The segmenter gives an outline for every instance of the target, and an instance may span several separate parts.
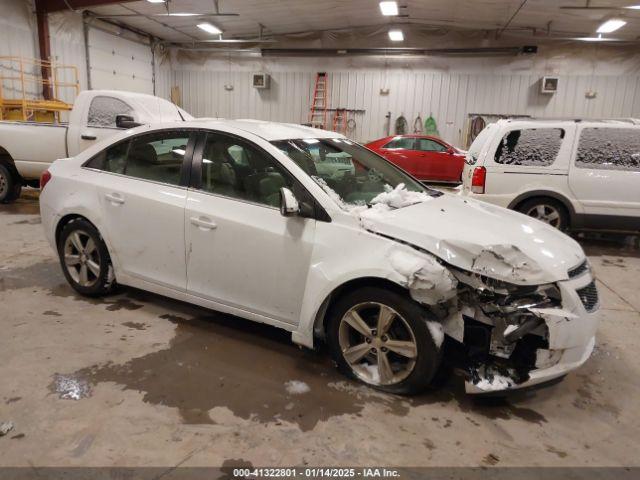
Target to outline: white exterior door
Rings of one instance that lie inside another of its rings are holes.
[[[165,132],[142,135],[109,148],[105,151],[101,167],[105,172],[100,177],[99,191],[105,227],[112,253],[122,272],[133,277],[182,291],[186,288],[184,217],[187,189],[181,185],[183,176],[183,159],[188,148],[190,132]]]
[[[188,293],[234,308],[290,324],[298,323],[312,250],[315,230],[315,220],[301,217],[283,217],[279,211],[279,187],[292,185],[293,179],[266,152],[237,137],[209,133],[201,156],[196,155],[193,175],[197,180],[196,187],[188,192],[184,231],[186,232]]]
[[[579,126],[577,145],[573,157],[570,175],[570,188],[582,206],[585,214],[594,215],[640,217],[640,127],[621,124],[613,124],[605,126],[584,124]]]

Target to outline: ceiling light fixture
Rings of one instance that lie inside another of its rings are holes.
[[[389,30],[388,34],[391,41],[403,41],[404,39],[403,33],[402,30],[394,29],[396,30]]]
[[[396,1],[383,1],[379,3],[379,4],[382,15],[387,16],[397,16],[398,14],[398,6]]]
[[[208,33],[213,34],[221,34],[222,32],[219,28],[215,26],[210,23],[204,22],[206,23],[201,23],[196,26]]]
[[[597,29],[597,33],[610,33],[615,31],[624,26],[627,22],[621,19],[614,18],[616,19],[610,19],[601,24],[599,28]]]
[[[632,6],[627,6],[623,8],[635,10],[640,10],[640,5],[630,5]]]
[[[179,13],[170,13],[166,14],[169,16],[184,17],[197,16],[202,14],[194,13],[186,13],[183,12]]]
[[[146,0],[150,3],[165,3],[166,0]]]

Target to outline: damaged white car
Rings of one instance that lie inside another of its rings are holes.
[[[299,126],[240,120],[193,122],[137,127],[74,157],[55,162],[42,178],[41,213],[46,235],[58,254],[67,280],[81,295],[107,295],[117,282],[289,330],[294,341],[309,348],[324,340],[342,372],[382,391],[410,394],[428,386],[444,357],[466,372],[468,392],[515,389],[560,377],[586,361],[595,345],[598,299],[590,267],[579,244],[553,228],[516,212],[431,190],[374,153],[336,133]]]

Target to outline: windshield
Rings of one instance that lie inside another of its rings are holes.
[[[423,198],[426,194],[430,196],[438,196],[439,192],[427,188],[378,155],[363,147],[347,139],[336,138],[328,139],[303,139],[276,141],[271,142],[295,162],[335,200],[343,206],[353,205],[357,206],[370,205],[376,197],[396,189],[411,192],[418,192],[423,195],[413,195],[408,198]]]

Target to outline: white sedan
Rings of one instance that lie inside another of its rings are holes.
[[[429,385],[444,355],[465,371],[467,392],[479,392],[514,389],[557,378],[585,362],[594,348],[598,297],[590,269],[580,245],[557,230],[516,212],[430,190],[386,160],[339,134],[300,126],[245,120],[209,120],[136,127],[89,149],[74,158],[56,161],[42,177],[40,203],[44,229],[71,286],[85,296],[107,295],[117,284],[128,285],[291,331],[293,342],[309,347],[325,341],[340,369],[349,376],[387,392],[414,394]],[[337,157],[346,168],[328,173],[318,166]]]

